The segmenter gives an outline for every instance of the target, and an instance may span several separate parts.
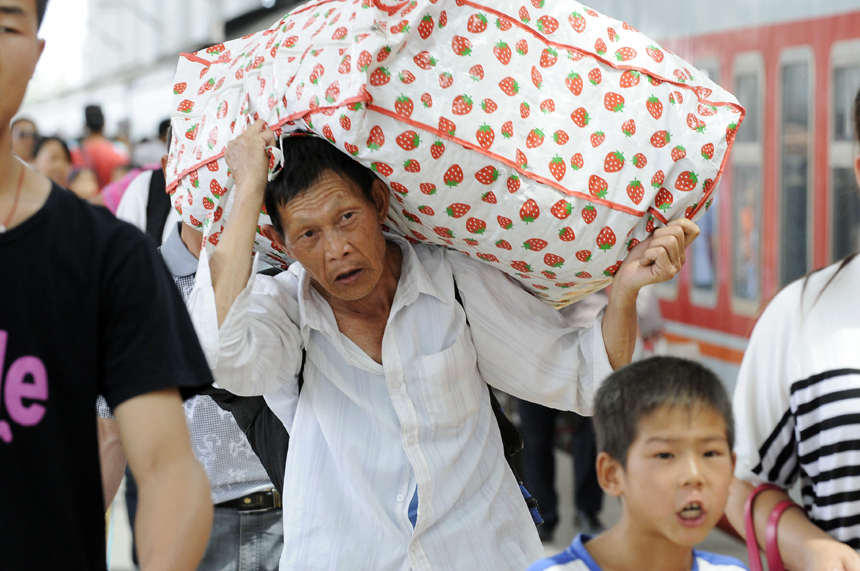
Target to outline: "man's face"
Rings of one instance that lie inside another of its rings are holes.
[[[380,226],[385,219],[388,208],[388,191],[379,180],[374,185],[373,195],[375,202],[370,201],[356,184],[330,171],[325,171],[319,182],[281,208],[279,212],[284,230],[287,250],[308,272],[317,285],[334,297],[346,301],[361,300],[373,291],[384,271],[386,254],[386,242]]]
[[[19,108],[44,46],[44,41],[37,39],[38,24],[35,0],[0,0],[0,87],[0,127],[4,132]]]
[[[653,538],[691,547],[702,541],[723,515],[734,468],[734,456],[728,445],[725,420],[719,413],[705,406],[693,408],[664,406],[647,415],[639,422],[637,438],[629,449],[626,469],[621,471],[622,495],[626,511],[639,529]]]

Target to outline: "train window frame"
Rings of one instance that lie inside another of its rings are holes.
[[[758,81],[758,139],[752,143],[735,139],[730,160],[731,174],[731,207],[730,212],[732,217],[730,221],[732,240],[729,281],[732,313],[753,317],[758,313],[762,299],[762,285],[764,274],[761,263],[764,257],[763,231],[764,213],[764,169],[766,80],[764,55],[761,51],[756,50],[739,53],[735,56],[732,63],[731,78],[732,89],[736,92],[738,76],[755,74]],[[737,198],[735,174],[737,167],[758,167],[759,199],[755,223],[761,231],[758,246],[758,281],[755,299],[748,299],[735,294],[735,276],[737,270],[735,260],[738,234],[735,230],[735,207]],[[748,115],[744,124],[751,119]]]
[[[813,269],[815,248],[815,159],[814,155],[815,143],[815,112],[816,108],[815,85],[816,71],[814,50],[810,45],[788,47],[780,52],[777,85],[778,94],[777,107],[777,138],[776,149],[778,157],[776,173],[778,201],[778,232],[777,243],[778,249],[775,261],[776,271],[775,277],[778,288],[782,288],[793,280],[783,283],[783,204],[783,190],[784,126],[783,115],[784,94],[783,83],[785,66],[804,62],[808,67],[808,110],[807,172],[806,193],[806,255],[807,261],[804,275]]]
[[[853,172],[854,158],[860,151],[856,136],[849,141],[836,141],[835,106],[835,78],[837,69],[849,67],[860,67],[860,40],[855,40],[836,41],[831,48],[828,75],[829,88],[828,93],[828,124],[827,143],[828,147],[827,168],[827,231],[826,236],[828,264],[836,262],[834,248],[833,232],[834,220],[833,212],[836,198],[835,193],[835,181],[834,170],[839,169],[849,169]]]
[[[689,255],[687,264],[689,275],[689,284],[688,293],[691,305],[711,309],[717,308],[721,286],[721,252],[718,246],[714,252],[713,270],[713,287],[708,289],[696,287],[693,275],[693,259]],[[721,86],[721,66],[719,57],[712,56],[697,60],[694,65],[698,70],[707,72],[708,78]],[[713,233],[713,240],[719,247],[721,232],[720,226],[723,214],[720,207],[721,202],[718,195],[715,199],[715,205],[709,210],[715,218]]]

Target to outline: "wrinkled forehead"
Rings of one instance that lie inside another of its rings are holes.
[[[298,223],[307,223],[319,220],[342,209],[361,205],[367,202],[364,193],[357,183],[346,177],[327,169],[321,173],[319,178],[306,189],[292,196],[285,205],[281,206],[280,212],[285,228]]]

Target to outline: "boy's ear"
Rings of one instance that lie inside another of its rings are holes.
[[[265,224],[261,226],[261,231],[262,235],[279,246],[279,248],[285,252],[289,257],[294,258],[292,250],[285,242],[283,238],[275,229],[272,225]]]
[[[598,456],[596,462],[596,469],[599,485],[608,495],[615,497],[620,497],[623,492],[623,468],[620,463],[606,452],[601,452]]]

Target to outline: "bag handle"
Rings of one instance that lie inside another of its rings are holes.
[[[750,571],[763,571],[759,547],[756,537],[753,512],[754,499],[762,492],[771,490],[776,491],[785,491],[781,488],[773,484],[762,484],[755,488],[745,502],[744,513],[744,520],[746,536],[746,542],[749,561]],[[765,552],[769,571],[785,571],[778,545],[778,523],[785,510],[797,504],[789,500],[783,500],[774,507],[769,516],[766,528],[765,539]]]

